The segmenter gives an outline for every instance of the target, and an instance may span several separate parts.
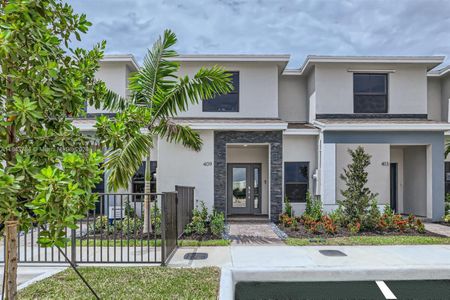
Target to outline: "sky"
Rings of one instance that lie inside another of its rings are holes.
[[[107,54],[133,54],[140,63],[147,51],[158,36],[167,28],[173,30],[179,39],[174,49],[183,54],[291,54],[290,68],[299,68],[307,55],[441,55],[450,56],[450,0],[294,0],[111,0],[67,0],[74,8],[77,13],[85,13],[93,25],[78,46],[89,48],[94,44],[102,40],[107,40]]]

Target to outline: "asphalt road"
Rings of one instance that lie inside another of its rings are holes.
[[[237,299],[241,300],[254,299],[306,299],[310,300],[321,299],[421,299],[450,299],[450,280],[422,280],[420,281],[364,281],[342,282],[243,282],[237,283],[235,295]]]

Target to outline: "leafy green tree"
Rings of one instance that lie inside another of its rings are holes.
[[[345,183],[347,188],[345,190],[341,190],[344,200],[338,202],[342,206],[343,212],[348,222],[354,222],[361,221],[364,217],[370,205],[370,202],[375,199],[376,195],[372,193],[366,185],[368,181],[368,173],[366,169],[370,164],[371,155],[367,154],[362,146],[359,146],[354,150],[349,149],[348,151],[353,161],[344,169],[344,173],[340,177]]]
[[[145,56],[143,67],[130,78],[129,87],[131,94],[131,99],[124,99],[117,96],[107,103],[109,107],[120,111],[114,119],[99,117],[97,124],[97,134],[105,147],[110,149],[107,155],[105,166],[109,173],[109,188],[115,190],[122,187],[127,188],[129,182],[142,163],[144,157],[146,162],[145,177],[145,193],[150,193],[150,150],[153,145],[154,136],[158,136],[172,142],[180,143],[184,146],[197,151],[201,149],[202,143],[198,133],[194,131],[189,127],[178,124],[171,119],[180,112],[186,111],[189,105],[204,100],[210,99],[217,95],[226,93],[232,90],[230,75],[217,65],[210,68],[200,68],[193,78],[186,76],[178,76],[180,65],[174,59],[178,54],[170,48],[177,42],[175,34],[167,29],[161,38],[160,36]],[[146,195],[144,202],[144,233],[151,230],[149,218],[149,199]],[[145,132],[140,128],[146,128]]]
[[[41,231],[38,241],[42,246],[62,246],[66,238],[64,231],[65,227],[76,228],[76,221],[84,216],[88,209],[93,208],[96,197],[90,190],[100,181],[102,154],[92,149],[90,140],[71,124],[70,117],[78,117],[84,114],[85,101],[99,108],[104,99],[115,99],[106,88],[104,83],[96,80],[94,76],[99,67],[99,61],[103,55],[105,43],[96,44],[91,50],[70,47],[71,38],[79,39],[91,24],[83,14],[76,14],[68,4],[57,0],[1,0],[0,8],[0,156],[0,222],[7,225],[5,230],[10,233],[46,224],[46,230]],[[16,299],[17,257],[14,234],[8,234],[6,241],[8,251],[5,259],[6,295],[8,299]]]

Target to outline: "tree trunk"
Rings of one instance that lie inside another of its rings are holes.
[[[149,193],[150,194],[151,190],[150,186],[151,178],[150,157],[150,152],[149,154],[146,158],[145,175],[145,179],[144,192],[145,193],[144,200],[144,216],[143,233],[152,233],[153,231],[151,221],[151,201]]]
[[[15,300],[17,297],[17,267],[18,263],[17,250],[17,235],[18,221],[12,220],[14,221],[5,221],[5,230],[6,236],[5,238],[6,246],[5,268],[4,275],[6,279],[5,290],[5,299],[11,300]]]

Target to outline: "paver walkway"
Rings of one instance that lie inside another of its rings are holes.
[[[450,237],[450,226],[443,225],[435,223],[424,223],[425,227],[425,229],[431,232],[445,236]]]
[[[272,227],[272,223],[266,222],[257,223],[253,222],[232,222],[228,225],[230,225],[229,235],[232,242],[232,246],[241,245],[282,245],[283,243],[282,239],[275,233]]]

